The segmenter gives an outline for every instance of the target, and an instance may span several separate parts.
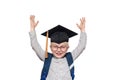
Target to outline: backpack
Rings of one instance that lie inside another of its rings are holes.
[[[53,56],[52,54],[48,53],[48,58],[45,58],[44,64],[41,75],[41,80],[46,80],[46,78],[48,74],[49,69],[51,62],[51,60]],[[66,53],[65,57],[66,57],[68,64],[70,68],[70,72],[72,79],[73,80],[74,80],[75,75],[74,74],[74,69],[73,60],[72,56],[70,52]]]

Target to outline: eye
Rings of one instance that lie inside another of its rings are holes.
[[[56,48],[58,47],[55,45],[51,47]]]
[[[66,48],[66,46],[61,46],[61,48]]]

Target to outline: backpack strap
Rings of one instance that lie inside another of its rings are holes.
[[[48,74],[49,69],[51,61],[51,60],[53,56],[52,54],[48,53],[48,58],[45,58],[44,64],[41,75],[41,80],[46,80],[46,78]],[[75,75],[74,74],[74,69],[73,60],[72,56],[70,52],[68,52],[67,54],[66,52],[66,57],[68,64],[70,68],[70,72],[72,79],[73,80],[74,80]]]
[[[68,64],[70,68],[70,72],[71,74],[72,80],[74,80],[75,75],[74,74],[74,70],[73,59],[71,53],[72,52],[68,52],[67,54],[66,52],[66,57]]]
[[[49,69],[51,61],[51,60],[53,56],[52,54],[48,53],[48,58],[45,58],[44,64],[41,75],[41,80],[46,80],[46,78],[48,74]]]

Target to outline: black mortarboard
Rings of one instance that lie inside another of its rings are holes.
[[[78,34],[74,32],[73,31],[66,28],[60,25],[58,25],[53,28],[49,30],[48,31],[48,36],[51,40],[51,42],[54,42],[60,44],[58,43],[67,42],[70,40],[68,39]],[[47,31],[41,34],[42,35],[47,36]]]

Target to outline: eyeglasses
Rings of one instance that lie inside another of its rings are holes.
[[[65,46],[59,46],[61,47],[55,46],[51,46],[52,50],[57,51],[55,50],[61,49],[59,50],[64,51],[69,47]]]

